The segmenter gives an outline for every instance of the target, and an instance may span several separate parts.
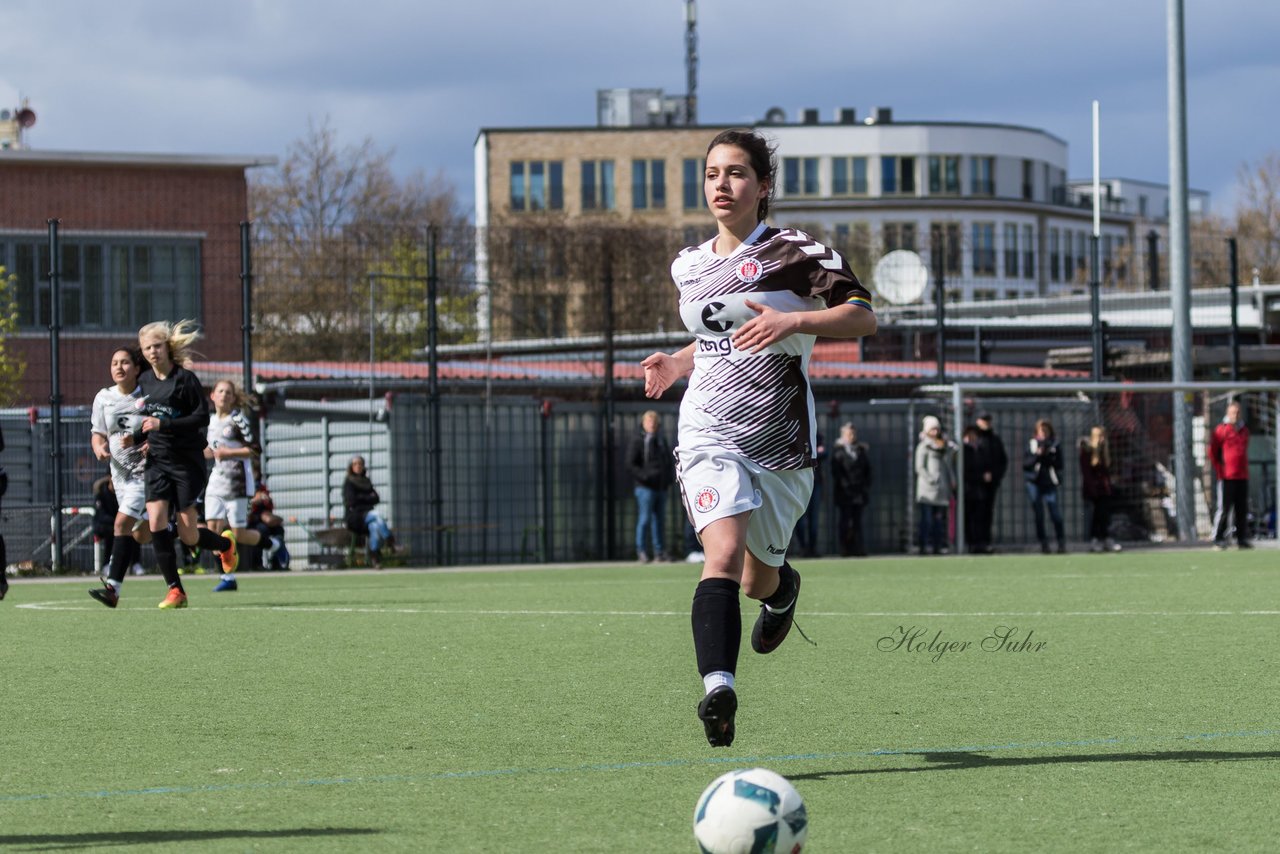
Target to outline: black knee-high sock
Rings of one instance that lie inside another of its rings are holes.
[[[177,570],[177,560],[174,543],[174,536],[172,531],[166,530],[152,532],[152,544],[158,567],[168,586],[182,590],[181,579]]]
[[[761,601],[772,608],[786,608],[794,598],[796,587],[795,579],[796,575],[795,570],[785,561],[779,569],[779,584],[774,593]]]
[[[198,528],[198,540],[197,545],[203,549],[218,552],[226,551],[230,546],[230,541],[225,537],[207,528]]]
[[[141,562],[142,545],[131,536],[126,537],[129,544],[129,553],[127,559],[127,565],[131,567],[136,564]]]
[[[119,534],[114,537],[109,561],[108,576],[110,580],[117,582],[123,581],[130,566],[135,550],[131,547],[137,545],[131,536]]]
[[[695,590],[692,605],[692,625],[696,657],[699,674],[703,676],[718,671],[735,673],[741,638],[741,613],[739,601],[740,583],[720,577],[701,580]]]

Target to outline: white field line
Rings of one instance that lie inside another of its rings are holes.
[[[204,609],[194,608],[187,611],[199,613],[242,612],[289,613],[421,614],[439,616],[554,617],[688,617],[688,610],[586,610],[564,609],[471,609],[380,607],[250,605],[246,606],[222,606]],[[1280,610],[1209,610],[1187,611],[1149,610],[1082,610],[1073,611],[803,611],[806,618],[887,618],[910,617],[952,618],[1021,617],[1054,618],[1140,617],[1219,617],[1280,616]],[[102,611],[101,606],[71,604],[61,601],[48,601],[16,604],[19,609],[42,611]],[[155,606],[141,605],[131,607],[124,606],[116,610],[156,612]]]

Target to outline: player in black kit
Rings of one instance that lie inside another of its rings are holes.
[[[204,453],[209,416],[207,396],[195,374],[184,366],[190,362],[191,346],[199,336],[192,321],[164,322],[149,323],[139,331],[139,344],[151,369],[138,377],[141,423],[123,442],[128,445],[145,443],[146,506],[157,564],[170,590],[159,608],[172,609],[187,607],[187,598],[178,573],[173,531],[168,525],[172,514],[176,522],[177,534],[184,544],[220,552],[235,548],[234,541],[199,526],[196,502],[205,487],[207,478]],[[117,605],[118,593],[109,586],[90,594],[110,607]]]

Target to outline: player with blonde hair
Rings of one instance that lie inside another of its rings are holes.
[[[239,557],[234,540],[198,527],[196,503],[206,484],[204,453],[209,416],[208,399],[197,376],[187,368],[193,356],[192,346],[200,335],[193,321],[184,320],[173,323],[163,321],[147,324],[139,331],[139,345],[151,369],[138,376],[141,420],[136,428],[122,439],[122,446],[144,445],[146,507],[157,564],[170,589],[160,608],[168,609],[187,608],[187,597],[178,573],[174,537],[169,521],[173,514],[178,536],[184,544],[221,552],[224,570],[233,569]],[[119,592],[112,587],[94,596],[110,607],[117,606]]]

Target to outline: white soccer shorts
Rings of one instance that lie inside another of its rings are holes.
[[[129,480],[113,477],[112,482],[118,504],[118,511],[134,519],[141,519],[146,518],[145,505],[145,482],[140,478]]]
[[[207,521],[225,519],[231,528],[246,528],[248,524],[248,511],[249,499],[245,497],[229,499],[206,493],[205,500],[204,514]]]
[[[778,471],[767,470],[738,455],[717,449],[676,450],[678,478],[687,512],[695,530],[700,533],[710,522],[751,511],[745,544],[749,552],[767,566],[782,566],[796,524],[807,508],[813,486],[813,468]]]

